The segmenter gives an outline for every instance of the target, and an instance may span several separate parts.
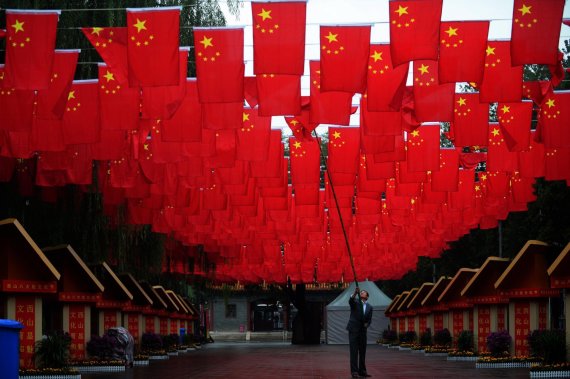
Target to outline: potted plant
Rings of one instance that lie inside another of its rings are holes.
[[[432,333],[430,328],[428,328],[423,332],[421,333],[420,338],[420,345],[424,347],[431,346],[433,342]]]
[[[34,360],[36,369],[22,369],[18,372],[21,377],[31,378],[54,377],[70,379],[71,378],[75,379],[80,377],[79,373],[69,367],[70,359],[70,354],[71,338],[69,334],[58,331],[52,331],[43,336],[41,340],[37,341],[34,348]]]
[[[565,362],[566,354],[566,347],[565,334],[563,330],[535,330],[528,335],[529,348],[531,355],[542,360],[542,364],[531,366],[531,378],[546,377],[570,377],[570,364]]]
[[[433,345],[425,349],[425,354],[434,354],[446,356],[448,352],[451,345],[452,339],[451,335],[448,329],[444,328],[436,331],[433,337]]]
[[[456,341],[457,349],[453,350],[448,353],[448,360],[452,360],[455,361],[459,360],[464,361],[468,361],[477,360],[476,355],[473,350],[474,350],[474,337],[472,331],[464,330],[458,336]]]
[[[512,338],[506,330],[501,330],[503,331],[493,332],[488,335],[486,340],[487,348],[493,358],[509,356],[510,346],[511,346]]]
[[[382,336],[379,342],[385,345],[392,345],[396,343],[397,339],[397,335],[396,331],[389,329],[384,329],[382,333]]]
[[[407,331],[399,335],[400,344],[400,348],[407,349],[411,348],[417,338],[417,335],[415,331]]]
[[[153,333],[143,333],[141,340],[141,352],[149,356],[149,359],[169,359],[165,349],[163,347],[163,342],[162,338],[159,334]]]

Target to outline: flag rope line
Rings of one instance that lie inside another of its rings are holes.
[[[358,282],[355,268],[352,254],[348,238],[338,203],[338,201],[334,187],[332,178],[331,178],[328,167],[327,162],[324,156],[317,131],[315,128],[314,132],[316,137],[315,140],[319,148],[321,160],[322,160],[329,183],[333,196],[338,215],[347,249],[348,254],[353,274],[356,287],[358,287]]]

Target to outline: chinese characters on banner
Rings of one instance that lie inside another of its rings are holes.
[[[414,331],[415,329],[415,319],[412,315],[412,317],[408,316],[407,319],[407,330],[410,331]]]
[[[85,335],[84,331],[85,327],[85,306],[80,304],[71,304],[69,307],[69,331],[71,338],[70,354],[73,359],[81,359],[85,357]]]
[[[478,308],[478,350],[481,352],[487,352],[486,339],[490,331],[490,306],[483,305],[479,305]]]
[[[539,311],[538,325],[538,329],[541,330],[546,330],[547,328],[547,304],[546,302],[543,302],[539,303],[539,308],[538,313]]]
[[[402,317],[399,321],[399,334],[401,334],[405,333],[406,329],[406,318]]]
[[[452,312],[453,314],[453,336],[456,337],[462,332],[464,327],[463,312],[462,310],[456,310]]]
[[[135,341],[138,341],[139,335],[139,316],[136,314],[129,314],[128,317],[128,324],[127,326],[130,333],[133,337]]]
[[[170,327],[170,334],[178,334],[179,328],[179,320],[171,320],[169,327]]]
[[[434,314],[434,332],[438,331],[439,330],[443,330],[443,314],[440,312],[438,312]]]
[[[503,305],[499,305],[497,308],[497,329],[498,331],[505,330],[506,326],[505,321],[505,306]]]
[[[168,319],[164,317],[161,317],[160,320],[160,328],[159,333],[162,335],[167,335],[168,333]]]
[[[111,328],[113,328],[117,326],[117,312],[113,310],[105,310],[103,313],[104,320],[103,321],[103,325],[104,331],[106,331]]]
[[[426,331],[427,327],[427,315],[420,315],[419,318],[419,332],[422,333]]]
[[[150,333],[154,333],[155,331],[155,320],[153,315],[149,315],[145,316],[145,332]]]
[[[390,320],[391,326],[391,330],[397,330],[397,319],[394,318]]]
[[[515,334],[514,338],[515,346],[515,355],[520,356],[529,356],[529,351],[527,337],[530,331],[530,304],[527,302],[515,302]]]
[[[15,302],[15,319],[24,326],[20,333],[21,333],[20,342],[20,367],[32,367],[32,357],[34,352],[35,334],[35,298],[30,296],[17,296]]]

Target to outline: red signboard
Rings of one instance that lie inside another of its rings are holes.
[[[530,331],[530,303],[526,302],[515,302],[515,334],[514,338],[515,346],[515,355],[520,356],[529,356],[529,351],[527,338]]]
[[[128,317],[128,323],[127,327],[130,333],[133,337],[135,341],[138,341],[139,337],[139,319],[138,315],[134,314],[129,314]]]
[[[501,331],[506,329],[505,316],[506,306],[498,306],[497,309],[497,331]]]
[[[538,329],[541,330],[546,330],[547,328],[547,303],[545,302],[540,302],[538,306],[539,315],[538,320]]]
[[[146,315],[145,318],[145,332],[148,333],[154,333],[155,331],[155,316],[151,315]]]
[[[69,332],[71,339],[70,354],[73,359],[81,359],[85,357],[85,306],[77,304],[71,304],[69,307]]]
[[[501,295],[511,298],[526,298],[547,297],[554,297],[559,296],[559,289],[534,288],[536,289],[516,289],[505,291],[501,291]]]
[[[32,296],[17,296],[15,299],[15,315],[16,321],[20,322],[24,327],[20,333],[20,367],[28,368],[33,366],[33,361],[32,359],[34,351],[35,337],[35,298]]]
[[[478,335],[478,350],[481,352],[487,352],[486,340],[491,330],[490,325],[490,306],[484,305],[478,305],[478,323],[477,327]]]
[[[14,292],[37,293],[56,293],[57,289],[57,283],[54,281],[41,281],[19,280],[5,279],[1,281],[1,292]]]
[[[551,277],[551,287],[554,288],[570,288],[570,277]]]
[[[443,314],[438,312],[436,314],[435,312],[433,316],[434,318],[434,332],[439,330],[443,330]]]
[[[66,302],[96,302],[101,300],[101,294],[86,293],[78,292],[59,292],[58,297],[59,301]]]
[[[117,312],[115,311],[110,310],[107,310],[103,311],[103,325],[104,331],[106,331],[111,328],[117,327],[118,326],[117,321]]]
[[[161,317],[159,321],[159,328],[160,326],[159,334],[163,335],[167,335],[168,333],[168,319],[166,318]]]

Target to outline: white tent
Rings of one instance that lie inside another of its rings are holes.
[[[326,339],[328,344],[348,344],[348,332],[346,328],[350,315],[349,298],[355,291],[355,284],[354,282],[326,307]],[[387,328],[390,320],[383,314],[392,300],[379,289],[374,282],[369,281],[359,282],[359,289],[366,290],[369,294],[368,303],[372,305],[374,310],[370,327],[368,328],[367,339],[367,344],[375,344],[383,330]]]

